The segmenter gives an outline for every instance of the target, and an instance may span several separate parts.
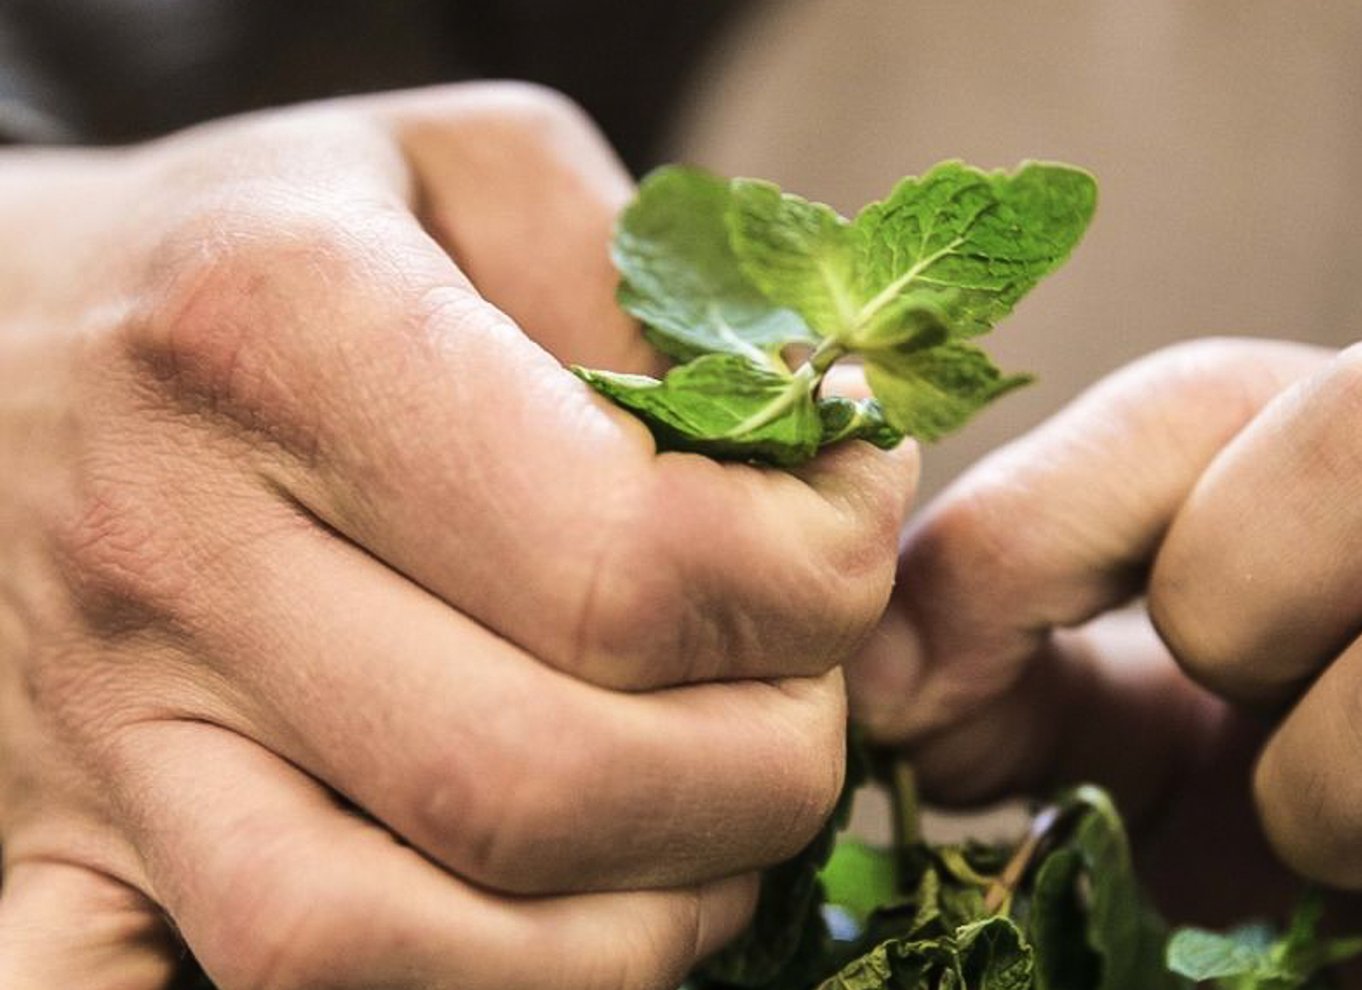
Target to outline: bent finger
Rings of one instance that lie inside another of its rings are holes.
[[[138,892],[113,879],[72,863],[48,861],[7,862],[0,902],[0,985],[9,990],[49,990],[54,987],[77,987],[88,990],[162,990],[173,973],[177,951],[159,910]]]
[[[1255,798],[1267,832],[1279,854],[1296,871],[1331,887],[1362,891],[1362,774],[1362,724],[1358,718],[1358,700],[1362,695],[1362,642],[1354,642],[1322,673],[1287,716],[1265,747],[1254,776]]]
[[[676,891],[587,895],[571,898],[509,901],[478,890],[451,877],[374,825],[343,810],[314,782],[257,746],[215,727],[183,723],[142,725],[123,739],[123,753],[145,771],[137,795],[129,797],[152,886],[213,981],[224,990],[325,986],[337,988],[500,988],[508,985],[570,988],[626,985],[670,990],[693,963],[742,928],[756,892],[750,876]]]
[[[216,567],[212,581],[232,596],[195,627],[196,656],[222,673],[241,730],[339,792],[433,859],[486,888],[532,894],[690,884],[765,866],[794,854],[817,832],[840,792],[845,719],[840,677],[834,673],[812,681],[712,683],[645,694],[626,694],[596,687],[549,668],[336,537],[299,529],[276,533],[268,546]]]
[[[1362,455],[1357,428],[1362,419],[1362,348],[1354,347],[1336,356],[1314,374],[1274,400],[1218,457],[1182,506],[1155,563],[1150,586],[1150,609],[1160,630],[1190,672],[1218,693],[1254,703],[1277,703],[1289,697],[1345,647],[1362,628],[1362,558],[1350,551],[1362,533],[1362,504],[1357,497]]]
[[[368,98],[366,102],[393,128],[412,165],[419,190],[415,203],[423,223],[453,256],[483,297],[511,318],[561,362],[628,372],[659,374],[666,364],[614,300],[618,277],[608,253],[615,218],[634,191],[631,178],[602,135],[581,109],[560,93],[530,84],[500,82],[471,84]]]

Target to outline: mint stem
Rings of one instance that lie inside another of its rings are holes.
[[[817,390],[828,368],[847,353],[847,349],[832,339],[825,339],[793,374],[787,387],[773,400],[754,414],[725,432],[724,436],[729,439],[742,439],[777,420],[800,401]]]

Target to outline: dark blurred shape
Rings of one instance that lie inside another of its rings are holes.
[[[519,78],[545,83],[572,95],[597,119],[635,170],[647,166],[691,65],[732,13],[745,6],[736,0],[347,0],[0,0],[0,133],[12,140],[120,143],[148,138],[206,119],[299,100],[473,78]]]

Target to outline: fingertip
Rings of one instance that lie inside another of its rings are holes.
[[[700,961],[716,952],[737,937],[750,923],[756,910],[760,889],[760,876],[755,872],[709,882],[697,889],[697,914],[695,960]]]
[[[842,442],[826,448],[813,460],[792,471],[832,504],[851,513],[859,519],[866,517],[892,529],[895,541],[914,499],[920,475],[920,451],[917,442],[908,437],[891,450],[885,451],[862,441]]]
[[[1362,822],[1356,814],[1340,817],[1335,790],[1322,766],[1320,754],[1302,754],[1289,725],[1269,742],[1259,759],[1253,774],[1253,798],[1262,828],[1274,852],[1294,872],[1306,878],[1339,889],[1362,891]]]
[[[823,380],[822,387],[823,394],[857,400],[871,397],[872,393],[862,366],[853,364],[837,364],[827,371]]]
[[[851,719],[866,730],[872,740],[885,745],[903,744],[911,734],[911,724],[908,720],[912,692],[920,677],[923,661],[921,644],[910,617],[900,603],[893,600],[861,650],[846,663],[845,672]]]

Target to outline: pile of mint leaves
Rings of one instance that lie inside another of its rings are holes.
[[[1002,373],[975,342],[1072,253],[1087,227],[1096,204],[1096,182],[1084,171],[1061,164],[1027,163],[1008,173],[948,162],[902,182],[851,219],[757,179],[726,180],[694,168],[666,167],[649,174],[617,225],[611,253],[621,276],[617,297],[657,349],[676,362],[663,378],[573,367],[579,378],[646,424],[660,448],[779,467],[796,467],[830,444],[859,438],[888,450],[908,436],[931,441],[959,427],[990,401],[1030,379]],[[889,754],[869,753],[851,736],[846,781],[836,813],[806,850],[765,872],[750,928],[691,973],[683,990],[1181,990],[1200,984],[1226,990],[1325,990],[1330,966],[1362,952],[1362,938],[1326,938],[1319,933],[1321,899],[1307,893],[1283,932],[1256,921],[1224,934],[1186,927],[1172,935],[1139,886],[1123,821],[1105,791],[1078,785],[1035,813],[1028,831],[1013,844],[931,844],[922,838],[910,768]],[[877,849],[842,833],[856,792],[865,785],[887,788],[895,811],[894,844]],[[873,397],[855,400],[820,393],[828,368],[848,359],[862,366]],[[214,990],[209,980],[188,956],[175,990]]]

